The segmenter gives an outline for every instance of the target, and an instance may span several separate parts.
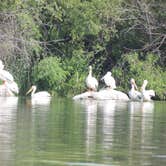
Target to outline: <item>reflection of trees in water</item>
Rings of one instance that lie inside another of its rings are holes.
[[[12,146],[15,141],[15,133],[14,131],[16,130],[14,124],[16,120],[16,115],[18,98],[16,97],[0,97],[0,133],[0,163],[1,163],[0,165],[5,165],[5,166],[9,165],[13,165],[12,164],[14,157],[12,154],[13,154],[13,146]]]
[[[39,107],[46,106],[46,107],[50,105],[51,101],[51,97],[47,97],[45,98],[38,98],[40,99],[36,98],[30,98],[26,99],[27,106],[34,107],[38,106]]]

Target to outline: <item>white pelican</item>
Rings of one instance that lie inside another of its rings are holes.
[[[92,91],[96,91],[98,87],[98,82],[96,78],[92,76],[92,66],[89,66],[89,73],[86,79],[86,84],[89,90]]]
[[[12,73],[11,75],[8,71],[1,69],[0,70],[0,79],[4,81],[13,82],[14,80],[13,75],[12,77]]]
[[[147,86],[148,82],[149,81],[145,80],[144,79],[143,84],[141,88],[141,91],[142,97],[144,101],[150,101],[152,96],[153,98],[155,95],[155,94],[154,90],[145,90],[146,86]]]
[[[18,84],[17,86],[16,82],[13,82],[9,83],[5,81],[4,80],[2,85],[0,85],[0,96],[7,97],[14,96],[16,96],[14,95],[19,93]]]
[[[31,97],[34,98],[40,99],[41,98],[47,98],[52,96],[46,91],[42,91],[35,93],[35,92],[37,88],[34,84],[32,87],[31,85],[31,88],[27,91],[26,95],[30,93],[31,91]]]
[[[8,90],[12,92],[10,92],[11,96],[13,94],[18,94],[19,93],[19,89],[17,84],[14,80],[13,82],[5,82],[7,87],[8,87]]]
[[[134,79],[132,78],[131,78],[130,83],[131,85],[131,89],[128,94],[131,100],[138,101],[140,101],[142,99],[142,95],[140,91],[139,93],[137,90],[138,89]]]
[[[111,89],[115,89],[116,88],[116,84],[115,80],[111,75],[112,73],[110,71],[106,73],[101,79],[102,81],[103,79],[107,87],[109,87]]]
[[[14,81],[12,74],[11,75],[8,71],[4,70],[4,65],[2,61],[0,59],[0,79],[4,81],[10,81],[10,82]]]
[[[3,70],[4,68],[4,66],[2,60],[0,60],[0,70]]]
[[[8,91],[7,87],[5,83],[5,81],[2,82],[4,83],[0,85],[0,96],[3,97],[7,96],[8,95]]]

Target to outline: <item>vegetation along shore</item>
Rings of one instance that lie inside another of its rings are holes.
[[[85,79],[87,77],[89,64],[93,66],[93,74],[99,81],[107,71],[111,71],[116,81],[117,89],[126,93],[129,91],[131,78],[135,79],[139,88],[141,87],[143,80],[148,80],[148,89],[154,89],[156,94],[155,99],[162,100],[166,98],[166,21],[165,23],[166,14],[165,9],[166,1],[162,0],[148,0],[150,1],[140,0],[71,0],[67,1],[63,0],[29,0],[25,1],[19,0],[14,1],[0,1],[0,58],[5,65],[6,69],[11,72],[20,89],[20,95],[24,95],[27,90],[32,84],[37,85],[39,91],[43,89],[48,91],[53,95],[58,95],[70,97],[80,93],[86,90]],[[102,82],[99,82],[100,89],[103,85]]]

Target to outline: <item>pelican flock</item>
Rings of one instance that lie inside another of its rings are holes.
[[[138,101],[151,101],[151,98],[155,96],[155,94],[154,90],[146,90],[146,85],[147,87],[148,81],[144,80],[140,90],[140,93],[134,79],[132,77],[130,81],[131,87],[130,92],[129,90],[128,95],[120,91],[116,90],[116,82],[110,71],[109,71],[100,79],[104,81],[104,82],[107,88],[101,89],[97,92],[99,84],[97,79],[93,76],[92,71],[92,66],[89,66],[89,72],[87,77],[86,78],[85,82],[88,90],[85,92],[81,94],[79,94],[73,97],[74,100],[81,99],[86,99],[90,98],[98,100],[109,100],[107,99],[116,100],[124,100],[129,101],[127,100]],[[19,93],[19,89],[17,84],[14,80],[14,78],[10,72],[4,69],[4,65],[2,61],[0,59],[0,80],[4,83],[0,85],[0,96],[6,97],[10,96],[14,96]],[[26,95],[30,93],[31,91],[31,99],[40,99],[49,98],[52,96],[46,91],[42,91],[35,93],[37,88],[34,84],[27,92]]]
[[[156,95],[154,94],[156,93],[152,90],[146,90],[147,80],[144,80],[144,82],[141,88],[141,91],[139,91],[134,79],[132,77],[130,81],[131,88],[128,93],[128,95],[123,92],[116,90],[116,82],[110,71],[109,71],[100,79],[103,80],[107,88],[101,89],[98,91],[97,92],[98,85],[99,87],[98,82],[96,78],[92,76],[92,66],[89,66],[89,71],[88,75],[86,79],[86,86],[88,87],[88,91],[85,92],[74,96],[73,99],[75,100],[82,99],[86,99],[91,98],[97,100],[121,100],[130,101],[128,100],[137,101],[150,101],[152,96]]]

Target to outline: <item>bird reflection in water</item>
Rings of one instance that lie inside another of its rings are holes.
[[[39,100],[38,98],[37,100],[33,98],[26,98],[26,102],[25,100],[27,109],[31,110],[33,107],[33,109],[37,108],[41,108],[43,110],[48,110],[48,109],[50,106],[51,102],[51,98],[43,98]]]
[[[115,100],[104,100],[99,102],[99,108],[102,115],[102,144],[104,149],[109,149],[111,148],[113,143],[114,123],[114,119],[117,103],[117,101]]]
[[[27,99],[28,104],[31,105],[44,105],[42,106],[46,105],[45,106],[50,104],[51,100],[51,98],[47,98],[35,99],[32,98],[30,99],[31,98]]]
[[[93,153],[95,148],[96,148],[96,141],[100,141],[104,150],[106,150],[111,149],[113,142],[114,131],[115,123],[115,112],[120,110],[121,111],[127,108],[127,102],[121,102],[114,100],[99,100],[87,99],[85,100],[81,100],[77,101],[85,107],[86,115],[86,142],[87,156],[89,156]],[[97,135],[100,135],[100,139],[97,139]]]
[[[85,128],[86,135],[86,142],[87,156],[90,156],[92,152],[95,147],[96,143],[96,131],[97,115],[97,100],[89,99],[85,99],[87,100],[81,100],[78,102],[82,104],[82,105],[85,109],[86,127],[85,125],[86,129]]]
[[[6,111],[11,111],[11,108],[16,108],[17,106],[18,101],[18,97],[13,96],[11,97],[1,97],[0,95],[0,104],[1,102],[0,107],[0,111],[2,109],[4,111],[3,109],[6,109]]]
[[[14,124],[17,118],[17,108],[18,98],[16,97],[0,97],[0,133],[0,140],[1,144],[0,149],[1,153],[0,158],[1,163],[0,165],[12,165],[13,163],[14,158],[13,154],[13,145],[15,141],[15,136],[13,131],[15,131],[15,127],[17,126],[13,125],[13,122]]]
[[[130,122],[129,142],[129,146],[131,157],[133,153],[133,147],[137,146],[141,146],[138,148],[142,148],[145,152],[145,149],[154,148],[156,147],[151,147],[152,143],[151,137],[152,139],[153,123],[153,119],[154,103],[152,102],[129,102],[129,107],[128,107],[130,114]],[[142,157],[145,159],[145,158],[143,155]],[[148,163],[148,157],[146,160],[147,160]],[[137,132],[140,131],[139,133]],[[135,161],[130,161],[133,162]],[[144,161],[145,163],[145,160]]]

